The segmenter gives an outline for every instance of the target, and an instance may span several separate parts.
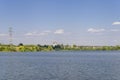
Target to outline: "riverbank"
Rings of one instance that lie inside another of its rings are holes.
[[[84,46],[70,45],[56,44],[58,45],[43,45],[37,44],[39,45],[24,45],[21,43],[18,45],[12,45],[4,44],[0,44],[0,52],[32,52],[47,51],[70,51],[85,50],[120,50],[120,46],[116,45],[118,46]]]

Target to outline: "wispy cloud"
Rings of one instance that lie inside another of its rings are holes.
[[[27,36],[32,36],[34,34],[31,32],[29,32],[24,34]]]
[[[64,34],[64,30],[63,29],[59,29],[55,31],[54,34]]]
[[[40,32],[36,31],[30,32],[23,34],[26,36],[43,36],[51,34],[55,35],[53,34],[64,34],[64,32],[65,34],[64,29],[59,29],[54,31],[48,30],[47,30]]]
[[[112,25],[120,25],[120,22],[118,21],[114,22],[113,21]]]
[[[119,32],[120,30],[118,29],[112,29],[109,31],[115,32]]]
[[[1,32],[0,37],[4,37],[8,35],[6,34],[2,34]]]
[[[95,33],[104,32],[106,30],[104,29],[98,29],[90,28],[89,27],[88,32]]]
[[[24,35],[27,36],[42,36],[47,35],[52,32],[48,30],[45,31],[41,32],[29,32]]]
[[[51,33],[53,31],[48,30],[46,30],[42,32],[46,33]]]
[[[45,33],[39,33],[29,32],[24,35],[29,36],[39,36],[48,35]]]

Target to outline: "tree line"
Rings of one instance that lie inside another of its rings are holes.
[[[115,46],[84,46],[70,45],[57,44],[55,45],[39,45],[41,44],[33,45],[25,45],[22,43],[21,43],[17,45],[9,44],[11,45],[7,44],[0,44],[0,52],[32,52],[47,51],[59,51],[64,50],[62,51],[75,50],[75,51],[78,50],[120,50],[120,46],[119,45]]]

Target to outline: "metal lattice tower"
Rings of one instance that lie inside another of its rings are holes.
[[[11,46],[12,42],[12,37],[13,35],[12,32],[13,34],[12,27],[9,27],[9,43]]]

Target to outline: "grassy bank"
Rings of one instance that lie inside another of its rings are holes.
[[[120,46],[84,46],[70,45],[56,44],[58,45],[39,45],[41,44],[35,45],[24,45],[21,43],[18,45],[14,45],[0,44],[0,52],[32,52],[47,51],[57,51],[62,50],[66,51],[75,50],[120,50]]]

